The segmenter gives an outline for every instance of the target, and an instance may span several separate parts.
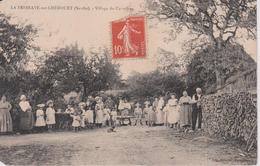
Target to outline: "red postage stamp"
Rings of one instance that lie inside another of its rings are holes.
[[[145,17],[143,16],[138,16],[134,17],[129,17],[123,20],[115,21],[112,22],[112,36],[113,58],[126,58],[141,57],[145,57],[146,52],[145,37]]]

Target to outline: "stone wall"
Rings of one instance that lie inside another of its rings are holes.
[[[235,92],[231,93],[218,93],[210,95],[204,96],[202,100],[203,118],[204,127],[205,131],[212,135],[219,136],[223,137],[227,139],[234,139],[238,140],[241,144],[246,145],[247,149],[256,146],[257,118],[257,113],[256,104],[253,98],[251,93],[247,92]]]

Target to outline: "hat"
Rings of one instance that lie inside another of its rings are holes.
[[[53,100],[48,100],[46,103],[46,105],[51,105],[49,104],[53,103]]]
[[[20,100],[26,99],[26,96],[25,95],[21,95]]]
[[[45,107],[45,104],[38,104],[37,107],[41,108]]]
[[[77,105],[82,106],[86,106],[86,103],[85,102],[81,102]]]

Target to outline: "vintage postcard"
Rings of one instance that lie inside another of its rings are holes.
[[[257,160],[257,28],[257,0],[251,0],[83,0],[0,0],[0,165],[204,165],[257,165]]]

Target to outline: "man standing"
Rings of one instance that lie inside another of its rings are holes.
[[[201,88],[197,88],[196,90],[196,94],[194,96],[193,94],[192,101],[193,105],[192,106],[192,131],[194,131],[196,126],[197,118],[198,120],[198,130],[201,130],[202,117],[202,113],[201,102],[202,92]]]

